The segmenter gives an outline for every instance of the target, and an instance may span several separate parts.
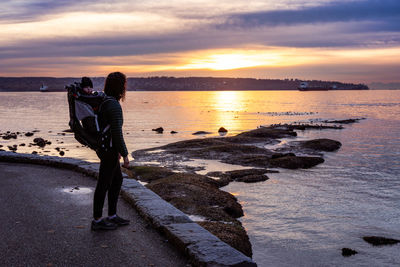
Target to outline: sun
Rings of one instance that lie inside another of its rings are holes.
[[[276,55],[263,53],[257,53],[254,51],[237,51],[239,52],[216,53],[201,55],[196,56],[191,59],[190,62],[181,66],[177,67],[177,69],[208,69],[217,71],[220,70],[226,70],[255,67],[270,65],[276,63]]]
[[[266,63],[259,60],[256,60],[253,56],[241,54],[218,54],[216,55],[212,55],[208,58],[204,59],[204,60],[197,63],[198,67],[215,70],[225,70],[243,68],[259,66]]]

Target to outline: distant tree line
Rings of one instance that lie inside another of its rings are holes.
[[[344,83],[333,81],[307,80],[291,79],[265,79],[243,78],[226,78],[204,77],[183,77],[179,78],[175,77],[155,76],[157,77],[135,78],[128,78],[128,90],[133,91],[204,91],[255,90],[297,90],[300,82],[307,81],[310,87],[331,87],[336,86],[336,90],[362,90],[369,89],[367,85],[361,84]],[[39,91],[40,86],[44,84],[48,87],[49,91],[60,91],[64,90],[65,85],[80,81],[80,78],[74,78],[70,77],[64,78],[40,77],[0,77],[0,91]],[[105,77],[92,77],[95,90],[101,90],[104,85]]]

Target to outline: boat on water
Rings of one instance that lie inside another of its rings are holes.
[[[315,86],[309,86],[308,82],[301,82],[299,87],[298,88],[299,91],[327,91],[332,89],[336,89],[336,87],[335,85],[331,87]]]
[[[48,86],[44,85],[44,84],[43,82],[40,88],[40,92],[48,92]]]

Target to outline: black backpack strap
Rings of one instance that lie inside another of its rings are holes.
[[[105,103],[110,101],[115,100],[115,98],[108,96],[105,95],[103,102],[101,103],[98,110],[98,114],[100,115],[102,111],[102,108]],[[106,125],[103,130],[102,133],[105,133],[108,129],[109,131],[110,125]]]
[[[108,123],[102,130],[102,131],[100,135],[101,140],[100,143],[100,150],[104,150],[106,151],[110,148],[112,147],[112,141],[110,129],[111,127]],[[116,98],[105,95],[103,102],[100,105],[98,111],[98,115],[101,116],[103,105],[107,102],[114,100]]]

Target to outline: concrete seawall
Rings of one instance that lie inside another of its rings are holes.
[[[124,179],[121,191],[122,197],[129,203],[148,221],[158,230],[166,236],[170,242],[176,246],[189,257],[194,266],[239,266],[237,267],[257,266],[255,262],[250,258],[228,245],[194,222],[185,214],[170,204],[135,180],[131,179]],[[98,179],[98,164],[70,158],[64,158],[52,156],[43,156],[0,151],[0,161],[4,162],[37,164],[73,170]]]

